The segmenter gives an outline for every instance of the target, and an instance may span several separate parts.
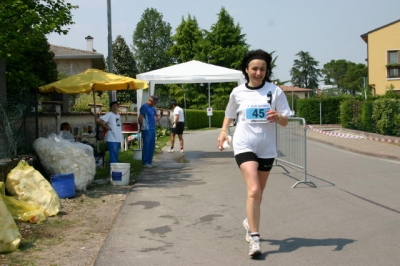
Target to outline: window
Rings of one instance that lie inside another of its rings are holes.
[[[388,63],[386,67],[387,67],[387,77],[390,78],[400,78],[400,51],[398,50],[390,50],[392,51],[388,51]]]

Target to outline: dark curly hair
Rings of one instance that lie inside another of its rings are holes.
[[[246,71],[246,70],[248,66],[249,62],[255,59],[260,59],[265,61],[267,65],[266,76],[265,74],[264,81],[269,82],[271,82],[270,77],[272,74],[271,61],[272,63],[272,56],[268,53],[260,49],[256,49],[258,50],[253,50],[246,53],[242,60],[241,65],[241,70],[247,81],[249,81],[249,77]]]
[[[60,129],[61,130],[69,130],[69,127],[68,129],[66,128],[71,126],[70,125],[68,122],[63,122],[62,124],[61,122]]]

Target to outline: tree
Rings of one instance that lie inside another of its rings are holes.
[[[210,31],[204,31],[204,35],[205,37],[201,44],[201,50],[197,58],[204,62],[208,62],[216,65],[234,69],[239,69],[243,55],[248,51],[249,46],[246,42],[245,35],[241,31],[239,23],[235,24],[234,20],[223,6],[219,12],[217,22],[211,26]],[[238,84],[230,83],[211,84],[212,92],[211,96],[212,100],[212,107],[215,109],[224,109],[229,99],[229,95],[232,89]],[[203,97],[203,101],[201,98],[197,99],[199,102],[198,106],[204,108],[208,106],[208,98],[204,93],[204,88],[198,87],[202,93],[198,93],[198,97]],[[199,103],[204,102],[202,105]]]
[[[363,78],[367,76],[367,69],[365,65],[363,64],[356,64],[352,62],[349,62],[349,66],[348,66],[346,74],[343,80],[343,87],[347,93],[349,93],[355,96],[357,92],[362,93],[363,93],[364,87],[363,82]]]
[[[23,61],[19,56],[13,57],[8,57],[6,60],[6,77],[8,94],[13,95],[18,95],[16,94],[24,95],[26,90],[32,90],[37,88],[41,85],[57,80],[57,66],[53,59],[54,55],[49,49],[51,49],[44,35],[40,36],[36,36],[30,43],[33,47],[29,50],[23,50],[18,54],[24,57]]]
[[[238,22],[235,26],[234,19],[229,14],[223,6],[218,15],[218,21],[211,26],[211,30],[209,32],[205,31],[205,36],[206,42],[203,43],[203,50],[199,57],[205,61],[207,61],[210,56],[210,62],[216,65],[234,69],[239,69],[240,67],[241,60],[243,56],[248,50],[249,46],[246,42],[245,35],[241,33],[241,28]]]
[[[174,40],[174,44],[170,48],[169,53],[175,63],[181,63],[196,59],[200,51],[200,45],[203,39],[203,32],[199,27],[197,21],[195,17],[193,19],[189,14],[186,21],[183,17],[180,25],[176,28],[176,32],[172,39]],[[198,100],[196,96],[191,94],[197,91],[192,89],[199,86],[196,84],[185,84],[184,86],[180,86],[175,84],[170,84],[172,85],[167,85],[168,89],[168,101],[174,99],[179,103],[184,103],[184,99],[186,102],[190,108],[196,108],[197,110],[197,105],[194,103]]]
[[[341,59],[343,60],[332,60],[328,63],[324,64],[323,68],[320,72],[325,75],[324,77],[324,81],[325,85],[336,85],[338,88],[342,86],[341,85],[343,79],[347,71],[348,65],[348,61]]]
[[[171,35],[171,28],[170,24],[162,20],[163,15],[153,8],[147,8],[142,15],[141,19],[137,25],[133,35],[133,43],[132,47],[138,66],[140,73],[145,72],[168,66],[173,63],[171,56],[165,52],[169,50],[173,43]]]
[[[138,70],[137,65],[132,52],[126,42],[122,36],[118,35],[114,41],[112,45],[113,53],[113,70],[115,74],[135,78],[139,71]],[[116,93],[117,101],[125,103],[129,103],[136,102],[136,90],[126,90],[124,91],[117,91]]]
[[[203,39],[203,35],[202,31],[199,27],[196,18],[192,18],[189,14],[186,21],[183,17],[181,24],[176,28],[176,33],[173,37],[174,43],[170,48],[170,53],[175,60],[176,63],[180,63],[185,62],[192,60],[196,58],[200,51],[200,44]]]
[[[271,70],[272,72],[270,78],[272,80],[275,82],[277,83],[275,84],[283,85],[287,82],[290,82],[288,81],[283,81],[283,84],[279,79],[275,79],[275,77],[273,73],[273,69],[276,67],[276,63],[278,56],[274,57],[274,53],[277,51],[272,51],[271,53],[270,51],[271,58],[272,56],[271,66]]]
[[[349,93],[355,95],[358,90],[359,92],[363,84],[363,78],[367,76],[367,67],[363,64],[356,64],[352,62],[343,59],[339,60],[332,60],[328,63],[324,65],[321,71],[324,75],[324,81],[326,85],[336,85],[339,90],[343,93]]]
[[[54,55],[49,52],[49,48],[45,35],[54,32],[61,34],[66,34],[69,29],[64,29],[65,26],[73,24],[72,19],[71,10],[78,7],[65,2],[62,0],[44,0],[40,1],[34,0],[2,0],[0,3],[0,23],[1,27],[0,42],[0,57],[5,58],[7,72],[6,73],[7,88],[9,93],[23,93],[23,90],[28,89],[36,88],[41,85],[54,81],[56,76],[55,64],[51,63]]]
[[[315,90],[318,88],[318,77],[321,77],[321,70],[316,68],[319,63],[307,52],[301,51],[295,55],[301,59],[294,60],[294,64],[291,70],[292,77],[291,81],[293,85],[305,88],[309,88]]]

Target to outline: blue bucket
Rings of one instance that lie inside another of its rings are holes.
[[[51,183],[54,189],[60,198],[68,198],[75,197],[75,188],[74,175],[75,174],[72,173],[68,174],[60,174],[52,175],[51,178]]]

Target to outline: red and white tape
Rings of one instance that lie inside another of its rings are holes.
[[[313,128],[312,126],[308,125],[307,124],[307,128],[317,132],[325,135],[343,138],[349,138],[362,139],[378,141],[382,142],[395,143],[400,143],[400,139],[381,138],[373,137],[357,136],[359,135],[348,134],[332,132],[325,131]]]

